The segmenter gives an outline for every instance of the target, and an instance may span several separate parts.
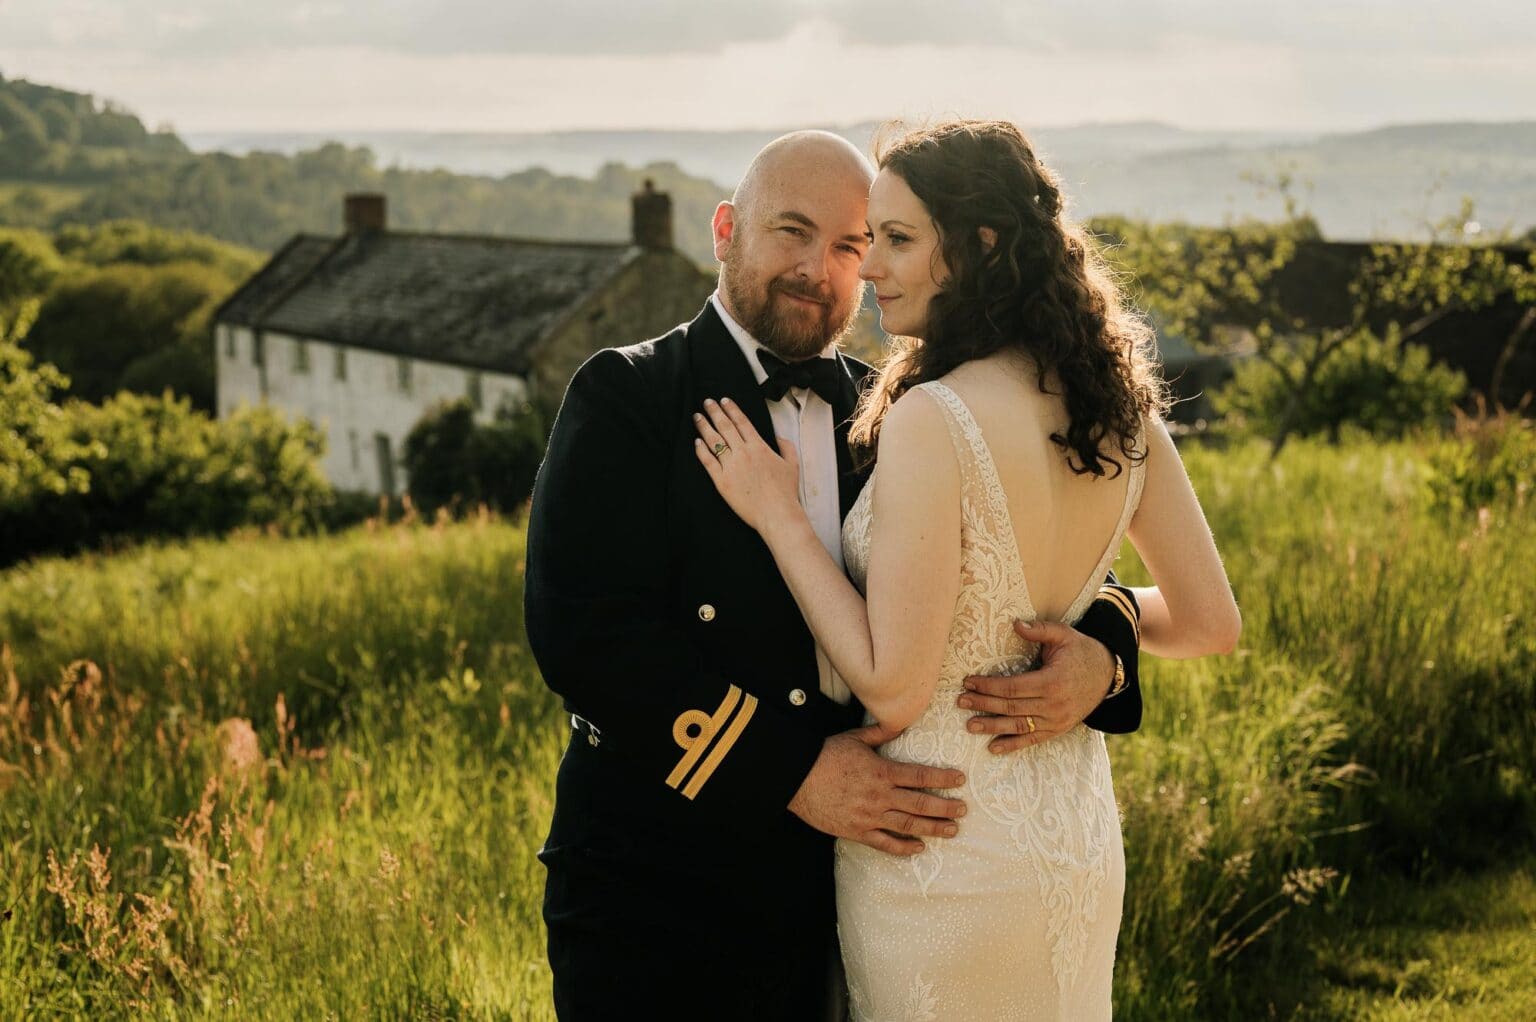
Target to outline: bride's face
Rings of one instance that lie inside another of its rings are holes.
[[[899,175],[883,168],[870,188],[867,218],[872,242],[860,268],[860,276],[873,284],[881,314],[881,328],[891,336],[923,337],[926,332],[931,299],[940,292],[950,273],[942,255],[939,232],[926,207]]]

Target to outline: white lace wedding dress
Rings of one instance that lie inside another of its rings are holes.
[[[1008,673],[1034,665],[1039,649],[1015,635],[1012,620],[1035,618],[1001,481],[979,427],[962,398],[939,380],[918,385],[943,408],[960,464],[962,489],[962,586],[935,696],[921,719],[880,751],[889,759],[960,768],[968,782],[950,793],[969,805],[956,839],[927,839],[924,853],[903,859],[852,842],[838,841],[836,855],[838,925],[853,1022],[1003,1022],[1007,1020],[1088,1020],[1110,1018],[1112,968],[1124,886],[1123,848],[1104,737],[1083,725],[1042,744],[1001,756],[986,751],[988,737],[967,732],[969,712],[954,705],[966,675]],[[867,580],[872,498],[878,467],[843,523],[842,542],[850,576],[862,592]],[[1117,552],[1143,488],[1144,462],[1135,462],[1119,522],[1101,559],[1064,617],[1071,624],[1087,609]]]

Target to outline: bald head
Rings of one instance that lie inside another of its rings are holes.
[[[800,204],[798,199],[810,190],[827,196],[864,203],[875,172],[867,158],[853,145],[839,135],[822,130],[803,130],[780,136],[761,149],[743,175],[731,199],[739,217],[748,216],[764,202],[777,206],[792,207]]]
[[[873,171],[868,161],[848,141],[826,131],[801,131],[774,140],[753,159],[730,201],[719,204],[712,222],[716,256],[721,260],[720,293],[726,309],[757,341],[788,361],[814,357],[847,332],[857,311],[863,289],[858,270],[867,246],[866,207]]]

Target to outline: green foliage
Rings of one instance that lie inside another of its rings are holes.
[[[1452,512],[1504,510],[1519,513],[1536,490],[1536,426],[1516,412],[1501,410],[1491,415],[1483,411],[1476,415],[1458,413],[1454,435],[1430,450],[1431,495],[1434,505]]]
[[[83,190],[76,186],[30,183],[14,184],[0,183],[0,222],[11,226],[43,229],[50,228],[60,211],[69,207],[79,200]]]
[[[41,494],[71,495],[83,492],[88,487],[88,474],[74,463],[92,453],[102,453],[94,440],[82,444],[68,438],[66,416],[52,400],[54,392],[67,386],[68,380],[52,365],[33,366],[32,356],[13,341],[0,334],[0,517],[8,518]]]
[[[37,169],[49,152],[48,131],[43,119],[10,93],[0,89],[0,173],[25,174]]]
[[[413,426],[406,439],[402,459],[408,475],[410,496],[417,507],[427,514],[458,503],[468,506],[483,503],[494,510],[512,514],[529,498],[544,451],[545,432],[539,414],[532,405],[498,408],[491,422],[477,425],[473,408],[467,397],[436,404]]]
[[[26,335],[39,312],[42,297],[61,273],[63,264],[47,237],[39,231],[0,227],[0,340],[18,341]]]
[[[318,467],[325,441],[318,428],[303,419],[291,424],[270,407],[245,408],[218,422],[193,409],[187,398],[145,396],[124,392],[100,405],[71,400],[61,408],[49,406],[49,428],[57,443],[34,459],[49,476],[30,485],[17,485],[6,508],[6,531],[0,538],[0,565],[45,551],[70,551],[110,541],[224,532],[241,525],[267,526],[289,533],[314,527],[330,498],[330,488]],[[47,485],[56,478],[81,481],[81,486]]]
[[[1474,217],[1470,202],[1439,227],[1433,244],[1378,244],[1356,265],[1347,267],[1346,298],[1340,310],[1309,320],[1296,311],[1303,303],[1285,286],[1301,246],[1318,242],[1316,222],[1299,212],[1282,182],[1289,218],[1279,225],[1243,223],[1217,228],[1144,224],[1121,220],[1097,221],[1093,226],[1111,240],[1110,258],[1134,275],[1133,293],[1164,331],[1187,339],[1202,351],[1249,356],[1262,365],[1241,368],[1225,406],[1251,412],[1250,422],[1264,425],[1276,454],[1295,433],[1325,431],[1334,436],[1344,422],[1396,433],[1420,409],[1431,415],[1453,385],[1451,376],[1420,365],[1411,343],[1427,329],[1454,312],[1482,309],[1506,296],[1525,304],[1536,302],[1536,269],[1517,259],[1466,233]],[[1379,402],[1368,399],[1361,389],[1374,381],[1389,384],[1392,392]],[[1394,366],[1414,375],[1411,381],[1392,383],[1381,375]],[[1307,291],[1333,282],[1301,281]]]
[[[1292,385],[1312,355],[1310,345],[1322,343],[1314,336],[1276,354],[1274,360],[1248,359],[1238,362],[1232,381],[1216,395],[1215,406],[1221,414],[1234,417],[1237,424],[1272,438],[1283,429],[1300,436],[1324,435],[1337,443],[1345,426],[1355,426],[1381,437],[1399,437],[1411,430],[1436,425],[1448,418],[1467,385],[1461,373],[1434,361],[1422,346],[1403,344],[1395,324],[1383,338],[1366,329],[1344,340],[1315,369],[1310,387],[1298,393]]]
[[[99,267],[122,263],[151,266],[190,262],[210,267],[235,280],[242,280],[257,271],[266,260],[262,253],[196,233],[171,230],[132,220],[117,220],[88,225],[72,224],[61,227],[54,236],[53,245],[61,256],[79,263]]]
[[[70,275],[53,287],[26,338],[27,347],[41,359],[53,363],[72,378],[71,393],[85,400],[100,401],[126,386],[145,388],[150,394],[169,384],[193,399],[197,407],[208,410],[213,408],[212,340],[209,324],[211,312],[236,288],[235,282],[215,267],[191,262],[174,262],[156,266],[116,263]],[[180,349],[180,355],[166,355],[167,349]]]
[[[425,513],[432,513],[471,492],[476,488],[468,455],[469,440],[475,429],[473,406],[466,397],[454,400],[439,402],[427,410],[408,432],[403,445],[402,461],[408,476],[408,490],[414,504]]]
[[[68,106],[56,97],[48,97],[37,106],[36,111],[46,128],[50,139],[70,146],[79,144],[82,136],[81,126],[79,120]]]

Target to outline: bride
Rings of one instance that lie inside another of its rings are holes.
[[[1156,585],[1138,590],[1142,650],[1169,658],[1231,651],[1241,625],[1208,525],[1161,417],[1167,401],[1150,355],[1149,328],[1128,310],[1084,232],[1063,217],[1060,186],[1017,129],[1008,123],[964,121],[909,133],[881,151],[868,205],[869,248],[860,275],[874,285],[884,331],[902,339],[859,405],[849,439],[876,467],[842,529],[846,577],[816,536],[797,498],[797,453],[788,441],[771,451],[738,407],[707,402],[699,425],[698,455],[723,498],[766,542],[818,642],[869,715],[895,737],[880,750],[890,758],[961,769],[967,782],[951,794],[971,808],[954,838],[930,840],[917,856],[898,857],[840,840],[836,863],[839,932],[855,1020],[1108,1019],[1112,969],[1124,884],[1123,848],[1104,738],[1081,724],[1010,755],[995,755],[971,714],[1030,709],[967,690],[967,677],[1019,672],[1035,664],[1040,647],[1019,637],[1014,621],[1077,621],[1128,536]]]

